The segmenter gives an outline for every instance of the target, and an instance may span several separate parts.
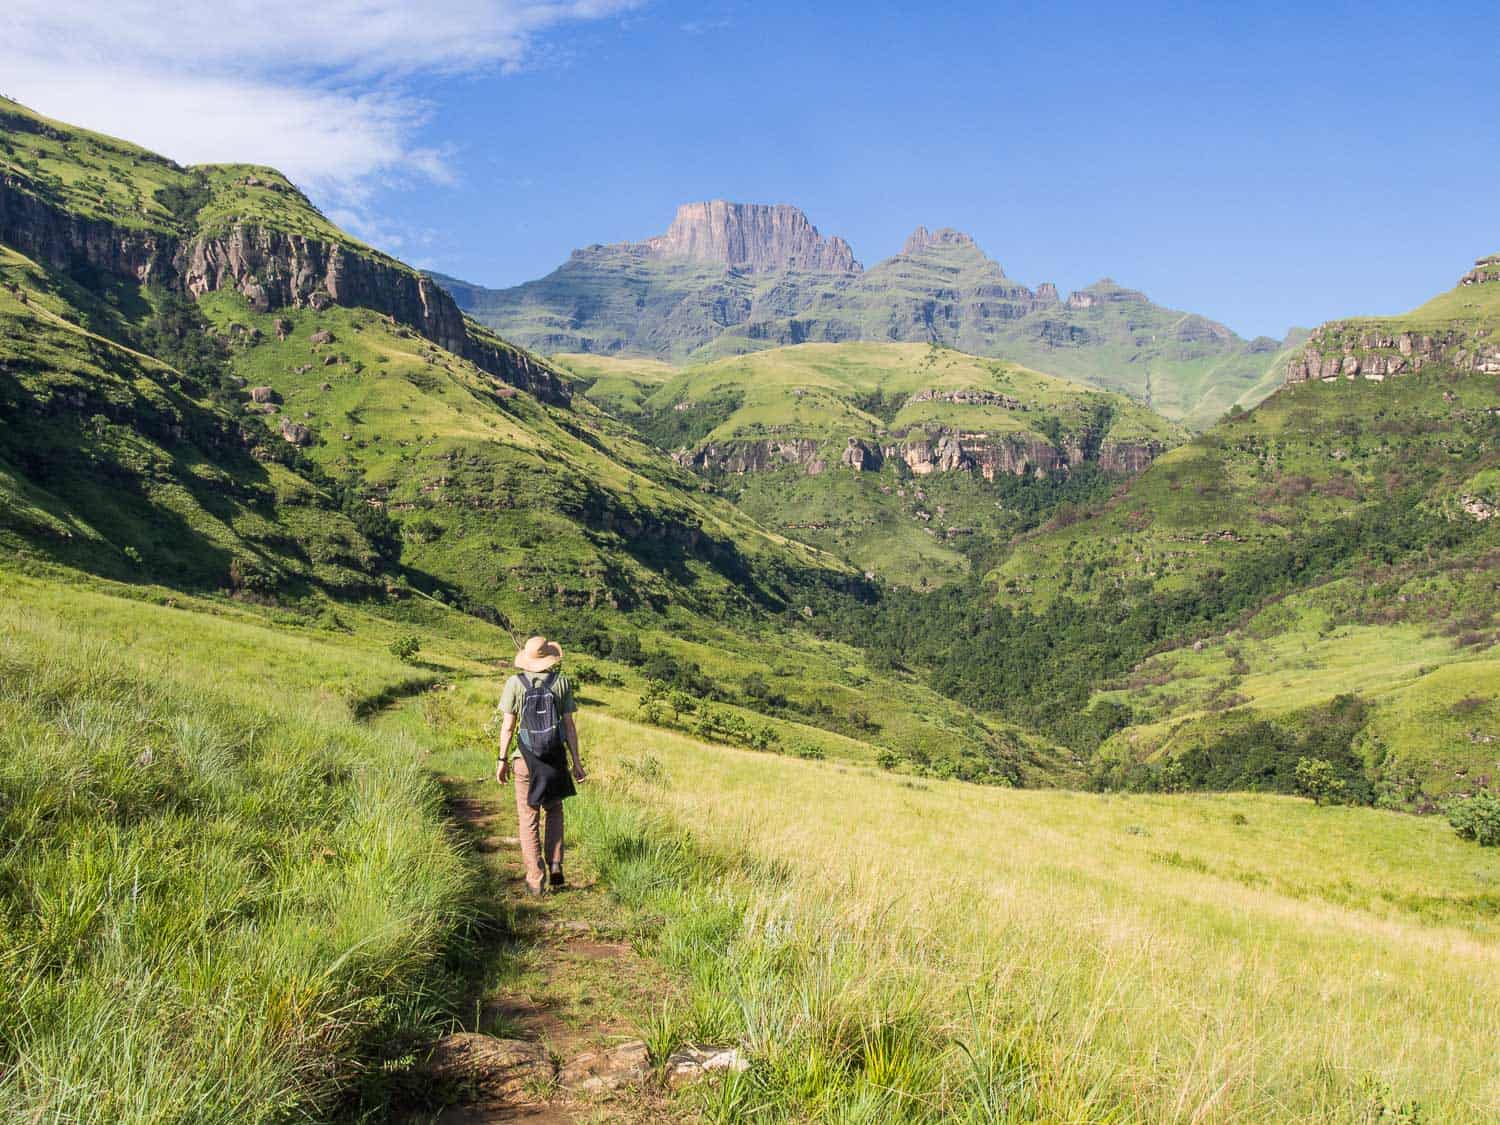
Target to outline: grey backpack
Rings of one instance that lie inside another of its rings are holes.
[[[519,734],[524,749],[534,756],[552,764],[562,765],[563,742],[556,699],[552,689],[559,674],[554,670],[538,681],[520,673],[525,692],[521,707]]]

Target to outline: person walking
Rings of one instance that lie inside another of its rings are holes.
[[[530,637],[515,658],[516,673],[505,682],[498,709],[503,713],[496,778],[502,786],[513,776],[519,834],[528,894],[537,895],[565,887],[563,800],[577,793],[574,783],[588,778],[581,761],[574,715],[577,709],[571,685],[559,667],[564,657],[560,645],[540,636]],[[571,774],[564,750],[571,755]]]

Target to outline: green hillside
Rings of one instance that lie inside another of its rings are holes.
[[[594,400],[702,474],[760,523],[852,560],[861,569],[901,584],[932,585],[966,572],[970,559],[1044,518],[1060,503],[1096,495],[1186,437],[1181,429],[1131,400],[998,361],[919,344],[811,344],[779,348],[675,370],[655,361],[575,355],[556,356]]]
[[[1068,299],[1013,283],[963,235],[919,230],[903,254],[866,272],[792,208],[703,207],[735,238],[695,240],[693,211],[651,243],[597,248],[511,298],[530,339],[574,349],[547,361],[469,319],[433,279],[345,235],[279,172],[246,165],[191,167],[0,102],[0,1046],[0,1120],[73,1123],[491,1120],[1491,1122],[1499,1111],[1496,852],[1480,823],[1500,768],[1500,266],[1484,258],[1458,288],[1405,316],[1331,322],[1283,351],[1104,283]],[[563,643],[589,774],[568,810],[568,892],[522,898],[509,790],[496,785],[495,705],[522,633]],[[622,1085],[591,1085],[602,1051],[633,1058]],[[682,1065],[686,1049],[724,1049],[718,1071]],[[731,266],[666,254],[730,246]]]
[[[244,439],[210,340],[189,374],[81,326],[93,319],[121,325],[116,309],[90,316],[102,303],[91,293],[0,246],[0,512],[0,541],[9,551],[32,551],[113,577],[169,576],[181,587],[255,592],[265,585],[344,598],[367,593],[385,581],[386,561],[357,518],[350,519],[330,482],[311,480],[276,459],[275,442]],[[141,298],[140,337],[157,342],[170,335],[172,311]],[[182,359],[175,339],[160,350]]]
[[[1290,365],[1299,381],[1165,455],[1125,487],[1070,522],[1057,520],[1015,540],[987,579],[998,605],[947,655],[941,641],[929,641],[924,657],[940,666],[935,682],[977,704],[994,706],[1082,748],[1105,741],[1093,768],[1101,785],[1291,789],[1295,762],[1307,755],[1336,762],[1352,795],[1430,811],[1443,795],[1488,786],[1497,774],[1495,716],[1488,702],[1500,693],[1500,603],[1492,577],[1500,546],[1494,501],[1500,447],[1500,358],[1490,340],[1500,321],[1500,303],[1487,288],[1465,285],[1404,317],[1334,322],[1318,330]],[[957,590],[944,613],[929,605],[926,620],[951,621],[971,611]],[[974,649],[1007,654],[975,662]]]

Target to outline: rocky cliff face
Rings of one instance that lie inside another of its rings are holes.
[[[1073,440],[1060,448],[1042,439],[993,438],[983,433],[968,433],[943,428],[895,435],[879,445],[853,436],[847,438],[838,465],[854,471],[878,471],[887,459],[901,462],[916,477],[949,472],[979,473],[988,481],[999,475],[1022,475],[1032,472],[1065,471],[1091,460],[1110,473],[1134,474],[1141,471],[1166,449],[1158,443],[1104,443],[1092,453]],[[707,443],[696,449],[683,449],[674,454],[674,460],[685,468],[722,473],[759,473],[800,465],[808,475],[818,475],[829,469],[830,459],[819,442],[809,439],[763,439]]]
[[[1363,379],[1375,381],[1420,371],[1429,365],[1469,372],[1500,373],[1500,342],[1457,329],[1438,333],[1395,332],[1333,322],[1317,329],[1301,353],[1290,358],[1285,381],[1292,384],[1314,380]]]
[[[716,200],[681,205],[668,231],[642,244],[649,255],[661,258],[684,258],[761,272],[791,269],[841,273],[858,272],[861,268],[847,242],[840,237],[823,238],[800,209],[787,205],[745,204]]]
[[[29,193],[19,181],[0,177],[0,241],[55,268],[66,269],[83,262],[104,273],[187,291],[195,296],[222,289],[238,290],[261,312],[287,306],[320,308],[332,305],[367,307],[389,316],[504,381],[556,405],[570,401],[569,385],[538,361],[519,350],[472,332],[451,296],[436,283],[389,260],[359,253],[343,245],[250,225],[236,225],[225,234],[182,240],[161,231],[132,229],[76,216]]]
[[[907,256],[919,255],[933,247],[977,247],[971,235],[951,228],[942,228],[935,232],[931,232],[923,225],[919,225],[908,238],[903,246],[902,255]]]
[[[144,283],[168,283],[175,275],[172,261],[178,247],[175,238],[154,231],[126,229],[102,220],[84,218],[55,207],[25,190],[22,182],[10,176],[0,175],[0,241],[49,266],[64,270],[81,261],[109,274],[134,278]]]

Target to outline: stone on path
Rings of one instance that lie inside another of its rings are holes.
[[[540,1089],[554,1080],[554,1068],[546,1048],[539,1044],[513,1039],[503,1039],[472,1032],[458,1032],[443,1037],[432,1044],[427,1057],[418,1067],[419,1072],[433,1081],[472,1085],[488,1097],[517,1102],[534,1101]]]
[[[703,1048],[685,1047],[675,1052],[668,1058],[665,1069],[665,1076],[668,1085],[675,1089],[699,1080],[710,1074],[718,1072],[741,1072],[748,1069],[749,1063],[737,1048]]]
[[[649,1049],[643,1041],[635,1039],[603,1051],[584,1053],[564,1064],[559,1073],[559,1082],[562,1087],[574,1093],[591,1093],[615,1090],[627,1085],[642,1085],[650,1076]]]

